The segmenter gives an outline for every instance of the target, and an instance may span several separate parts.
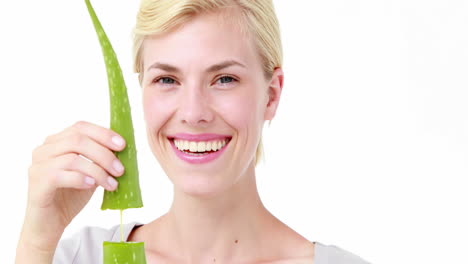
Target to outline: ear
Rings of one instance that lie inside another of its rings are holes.
[[[267,120],[272,120],[274,117],[279,104],[280,99],[282,91],[284,79],[284,74],[281,67],[276,67],[272,75],[272,77],[269,83],[268,92],[268,102],[265,111],[264,119]]]

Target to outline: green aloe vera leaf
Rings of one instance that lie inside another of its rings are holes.
[[[125,167],[125,171],[122,176],[116,178],[119,183],[117,189],[112,192],[105,190],[101,210],[111,209],[116,210],[122,210],[130,208],[141,208],[143,205],[141,194],[137,161],[137,153],[135,144],[133,124],[132,123],[131,111],[127,93],[127,90],[118,60],[113,48],[89,0],[85,0],[88,10],[99,40],[106,65],[110,98],[111,121],[110,128],[122,136],[126,142],[126,147],[123,151],[115,153],[117,157]]]

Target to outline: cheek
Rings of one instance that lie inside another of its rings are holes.
[[[261,116],[260,98],[254,93],[246,93],[240,93],[235,95],[231,95],[225,98],[216,100],[216,104],[215,108],[220,116],[229,124],[233,126],[238,129],[245,129],[251,127],[256,124]]]
[[[169,98],[164,98],[161,96],[148,92],[143,93],[142,107],[143,105],[144,118],[146,126],[147,139],[150,147],[153,153],[158,160],[164,160],[163,148],[165,142],[158,136],[155,133],[161,130],[162,127],[164,126],[171,116],[174,110],[174,102]]]
[[[160,96],[156,96],[146,91],[143,95],[143,104],[144,118],[147,125],[150,128],[154,131],[155,128],[159,128],[170,116],[173,110],[174,106],[174,102],[169,98],[161,98]]]

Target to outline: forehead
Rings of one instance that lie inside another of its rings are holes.
[[[155,61],[163,62],[185,67],[191,66],[196,62],[197,67],[203,68],[223,60],[230,59],[239,61],[249,68],[258,67],[260,63],[259,57],[256,51],[254,43],[250,36],[243,34],[233,19],[229,19],[229,14],[216,13],[204,13],[196,16],[181,26],[169,32],[162,34],[149,37],[144,41],[143,56],[144,70]]]

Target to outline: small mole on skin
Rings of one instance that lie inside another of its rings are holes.
[[[235,243],[238,243],[238,240],[236,238]]]
[[[216,259],[214,257],[213,262],[216,262]]]

